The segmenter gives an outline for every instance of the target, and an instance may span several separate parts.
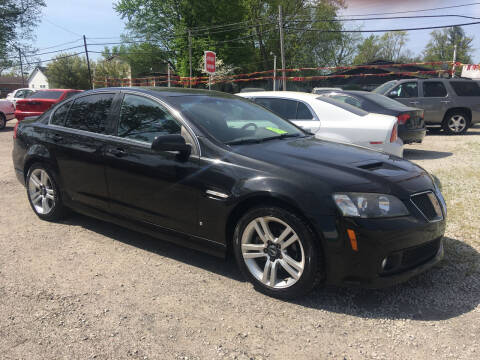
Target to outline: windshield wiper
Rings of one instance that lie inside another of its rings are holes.
[[[256,139],[249,138],[245,139],[240,139],[227,142],[225,143],[228,145],[247,144],[256,143],[260,143],[266,141],[275,139],[279,139],[295,137],[299,137],[302,135],[300,134],[281,134],[281,135],[264,138]]]

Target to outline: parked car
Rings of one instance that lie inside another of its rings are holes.
[[[4,129],[6,125],[6,122],[14,118],[14,113],[15,109],[13,104],[11,101],[7,100],[0,100],[0,130]]]
[[[61,101],[82,92],[82,90],[64,89],[51,89],[47,90],[43,90],[33,93],[29,98],[18,100],[16,106],[15,117],[20,121],[27,117],[38,116],[42,114],[52,106]]]
[[[21,99],[27,98],[32,94],[36,91],[35,90],[28,88],[21,88],[15,90],[7,95],[6,99],[11,101],[14,105],[15,107],[16,101],[17,101]]]
[[[383,95],[364,91],[333,91],[321,94],[321,96],[325,96],[360,108],[368,112],[396,116],[398,125],[398,135],[404,144],[417,143],[421,143],[426,133],[426,128],[423,118],[425,112],[421,109],[410,107],[389,98]]]
[[[349,143],[367,147],[402,157],[403,153],[403,144],[397,135],[397,118],[390,116],[370,113],[348,104],[314,94],[285,91],[276,92],[241,93],[237,95],[251,100],[271,110],[286,119],[314,134],[319,138]]]
[[[387,154],[339,143],[320,140],[264,108],[239,97],[213,91],[171,88],[108,88],[86,92],[57,105],[34,121],[19,122],[14,133],[13,163],[19,181],[25,184],[30,205],[37,216],[45,220],[55,220],[64,215],[67,208],[163,239],[224,257],[231,248],[241,270],[256,288],[270,295],[285,298],[300,296],[319,283],[380,287],[402,282],[436,264],[443,256],[442,236],[445,230],[446,207],[438,185],[425,170],[410,162]]]
[[[480,86],[475,81],[455,78],[451,79],[446,79],[436,78],[434,79],[410,79],[388,82],[377,87],[373,92],[385,95],[402,103],[408,106],[412,106],[424,109],[424,120],[427,126],[430,125],[440,126],[443,130],[450,134],[462,134],[466,132],[471,125],[480,122]]]
[[[342,89],[337,87],[316,87],[312,89],[312,93],[315,94],[322,94],[326,92],[335,91],[342,91]]]

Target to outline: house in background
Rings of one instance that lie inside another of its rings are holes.
[[[21,77],[9,76],[0,76],[0,98],[4,98],[8,95],[7,94],[17,89],[24,87],[23,82]]]
[[[28,78],[28,87],[35,90],[44,89],[49,89],[49,84],[47,76],[45,74],[45,67],[43,67],[37,66],[32,72]]]

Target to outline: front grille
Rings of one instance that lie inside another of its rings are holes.
[[[381,275],[384,276],[392,275],[398,273],[414,268],[427,262],[436,256],[441,246],[441,237],[435,240],[418,246],[391,253],[385,260],[385,263],[382,269]]]
[[[428,221],[437,221],[442,219],[443,217],[441,209],[440,204],[436,196],[433,192],[429,191],[411,196],[411,201]]]

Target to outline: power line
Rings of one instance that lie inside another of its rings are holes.
[[[296,22],[306,22],[310,23],[329,22],[335,22],[358,21],[382,20],[401,19],[406,19],[429,18],[455,17],[477,20],[480,18],[471,16],[461,15],[447,14],[449,15],[425,15],[407,16],[385,17],[360,18],[347,19],[345,18],[323,19],[312,19],[308,16],[296,17],[299,18],[307,18],[310,20],[297,20],[293,19],[293,20],[288,19],[289,21]]]
[[[387,32],[411,31],[424,30],[446,28],[453,27],[466,26],[480,24],[480,20],[476,22],[465,23],[459,24],[446,25],[434,26],[424,27],[408,28],[386,29],[364,30],[333,30],[311,29],[306,29],[294,28],[288,27],[287,30],[306,31],[310,31],[328,33],[364,33]]]
[[[44,20],[50,24],[67,32],[77,36],[81,36],[81,35],[74,32],[66,28],[51,21],[46,18],[42,19]]]
[[[389,15],[400,14],[416,12],[421,12],[432,11],[448,9],[464,7],[476,5],[480,5],[480,2],[474,2],[476,3],[471,3],[459,5],[449,6],[426,9],[410,10],[406,11],[390,12],[380,13],[358,14],[351,14],[347,16],[374,16]]]

